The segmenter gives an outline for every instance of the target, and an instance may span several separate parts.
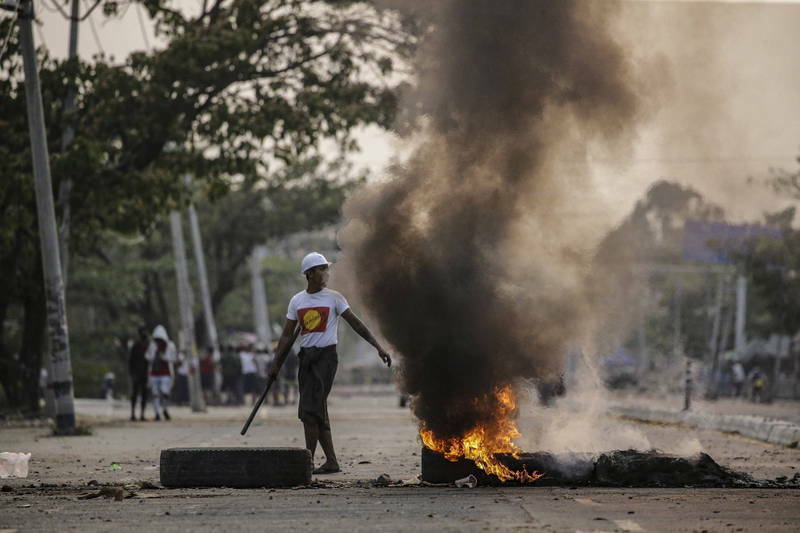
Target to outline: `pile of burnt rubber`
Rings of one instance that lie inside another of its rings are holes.
[[[599,454],[577,453],[554,454],[542,452],[521,454],[517,457],[502,455],[497,456],[503,464],[514,471],[540,472],[543,476],[529,486],[590,486],[613,487],[758,487],[795,488],[800,487],[800,474],[791,479],[758,481],[746,474],[733,471],[718,464],[709,455],[702,453],[692,457],[682,457],[651,451],[622,450]],[[514,481],[503,482],[495,476],[486,474],[471,461],[463,459],[453,463],[438,453],[423,447],[421,464],[423,481],[431,483],[449,483],[473,474],[478,480],[478,485],[520,485]]]

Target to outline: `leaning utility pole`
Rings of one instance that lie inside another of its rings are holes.
[[[56,430],[58,434],[70,434],[74,432],[75,426],[73,387],[64,290],[54,209],[48,150],[38,70],[36,61],[32,27],[34,12],[31,0],[23,0],[19,6],[18,20],[20,32],[20,45],[23,57],[28,121],[30,131],[38,222],[42,257],[44,278],[48,331],[49,335],[48,388],[53,391],[54,399]]]
[[[198,276],[207,334],[207,338],[213,352],[213,358],[214,362],[219,362],[221,358],[217,331],[211,301],[202,241],[198,220],[193,204],[189,204],[188,213],[193,247]],[[219,395],[219,387],[221,382],[217,375],[219,373],[218,366],[215,366],[214,392]],[[187,177],[187,181],[191,179]]]
[[[64,176],[59,185],[58,202],[61,207],[62,215],[59,236],[63,280],[66,288],[68,281],[70,222],[70,198],[72,187],[72,181],[70,176]],[[74,130],[70,116],[75,110],[76,89],[75,84],[70,84],[64,104],[64,115],[66,119],[66,126],[61,139],[61,152],[65,153],[74,137]],[[72,0],[70,18],[70,30],[68,52],[68,60],[76,60],[78,52],[79,4],[79,0]]]
[[[193,412],[202,412],[206,410],[199,379],[199,366],[195,341],[191,293],[180,212],[172,210],[170,218],[173,247],[175,259],[182,335],[178,335],[182,345],[181,350],[186,356],[186,361],[189,365],[189,371],[188,375],[189,383],[190,403]]]

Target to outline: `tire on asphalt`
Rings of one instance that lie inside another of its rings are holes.
[[[288,487],[309,484],[311,480],[313,463],[309,450],[298,448],[255,448],[234,447],[230,448],[175,448],[162,450],[160,457],[160,483],[166,487],[229,487],[244,488],[267,487]]]

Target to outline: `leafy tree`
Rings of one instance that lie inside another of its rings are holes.
[[[683,264],[683,229],[687,220],[724,221],[723,208],[707,201],[697,190],[671,181],[662,180],[654,183],[621,224],[607,235],[599,247],[596,259],[596,282],[593,287],[600,302],[616,302],[606,307],[607,321],[616,326],[613,330],[629,331],[632,326],[631,320],[639,319],[646,313],[647,338],[651,356],[670,356],[674,343],[674,321],[676,310],[680,309],[681,331],[681,343],[687,355],[700,359],[705,354],[708,344],[708,318],[706,312],[713,297],[708,288],[715,286],[702,274],[670,274],[659,266]],[[641,303],[646,297],[648,308],[643,311]],[[646,285],[649,289],[648,295],[642,292]],[[643,279],[643,283],[631,283],[637,279]],[[680,283],[680,297],[675,296]],[[614,339],[620,344],[626,339]]]
[[[191,171],[204,195],[215,200],[242,183],[254,190],[270,183],[277,170],[289,168],[319,153],[322,141],[333,141],[342,153],[357,149],[352,137],[353,128],[367,124],[390,125],[396,112],[395,68],[409,56],[415,43],[408,20],[366,1],[218,0],[203,2],[202,10],[192,15],[180,9],[179,2],[168,0],[141,0],[167,45],[150,53],[133,53],[119,65],[102,56],[92,62],[56,61],[39,52],[40,72],[55,192],[66,177],[72,181],[70,234],[75,254],[93,254],[109,230],[124,235],[149,234],[164,213],[186,201],[189,195],[179,175]],[[43,344],[45,318],[21,65],[16,32],[12,32],[8,48],[0,63],[0,133],[0,254],[3,258],[0,286],[0,382],[11,407],[37,410],[36,387]],[[63,154],[56,150],[66,124],[75,126],[76,137]],[[77,88],[76,109],[66,115],[61,107],[70,85]],[[5,36],[10,19],[0,22],[0,33]],[[325,194],[323,185],[315,193]]]

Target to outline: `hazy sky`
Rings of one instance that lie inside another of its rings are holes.
[[[639,135],[630,158],[608,160],[601,153],[591,160],[595,183],[600,193],[596,207],[584,210],[582,216],[595,217],[605,225],[624,216],[652,182],[665,177],[693,185],[708,197],[719,202],[736,218],[754,218],[765,209],[775,208],[779,200],[760,186],[746,184],[747,177],[764,178],[771,166],[796,170],[800,149],[800,2],[626,2],[622,8],[618,37],[638,66],[653,73],[652,100],[659,103],[655,111],[639,128]],[[91,16],[97,35],[96,39],[88,20],[80,26],[79,53],[87,58],[102,50],[119,58],[156,41],[143,9],[133,4],[117,19],[105,19],[98,11]],[[373,129],[359,135],[364,152],[355,158],[358,164],[369,166],[377,174],[399,147],[390,134]],[[43,24],[37,35],[55,56],[66,54],[68,23],[47,2],[37,1],[38,15]],[[143,18],[145,35],[140,27],[139,16]]]

